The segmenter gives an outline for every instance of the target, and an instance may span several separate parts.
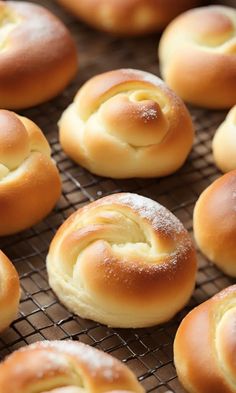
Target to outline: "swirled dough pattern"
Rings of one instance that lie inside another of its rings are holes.
[[[193,104],[209,108],[229,108],[235,105],[236,99],[236,9],[220,5],[218,6],[210,6],[193,9],[181,15],[171,22],[164,32],[159,44],[159,53],[161,72],[163,78],[172,89],[184,100]]]
[[[181,323],[176,335],[174,346],[174,358],[178,376],[183,385],[189,393],[236,393],[236,361],[235,357],[236,349],[236,285],[233,285],[220,292],[212,298],[198,306],[187,315]]]
[[[47,260],[47,267],[49,278],[49,283],[61,301],[71,310],[84,318],[89,318],[111,326],[122,327],[144,327],[167,321],[186,304],[193,290],[195,282],[196,264],[195,252],[189,235],[179,220],[170,212],[156,202],[136,194],[122,193],[105,197],[80,209],[67,219],[57,232],[51,244]]]
[[[78,92],[73,103],[64,112],[59,123],[61,145],[67,154],[78,163],[96,174],[116,178],[145,177],[165,176],[177,170],[184,162],[192,146],[194,133],[191,118],[183,102],[157,77],[146,72],[128,69],[121,69],[99,75],[89,80]]]
[[[0,391],[6,393],[42,393],[46,392],[67,393],[103,393],[114,390],[127,390],[136,393],[144,393],[144,390],[137,380],[135,376],[128,367],[110,355],[84,344],[72,341],[46,341],[33,344],[16,351],[0,364]]]

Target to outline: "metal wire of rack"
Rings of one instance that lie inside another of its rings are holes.
[[[79,86],[91,76],[109,69],[124,67],[138,68],[158,74],[156,51],[159,35],[135,39],[121,39],[96,32],[80,23],[66,13],[53,2],[45,0],[37,2],[50,9],[60,17],[70,29],[76,40],[80,56],[80,70],[77,78],[63,94],[51,102],[23,112],[40,126],[45,133],[51,145],[53,155],[60,171],[63,184],[63,194],[57,206],[47,218],[32,228],[17,235],[0,239],[0,247],[13,261],[20,275],[21,280],[22,296],[19,316],[7,331],[0,336],[0,358],[20,347],[38,340],[50,339],[76,339],[110,353],[127,364],[137,375],[147,392],[165,393],[168,388],[175,393],[185,392],[178,381],[173,363],[172,347],[175,333],[182,318],[194,306],[205,300],[223,288],[231,284],[232,280],[227,277],[198,253],[199,268],[196,288],[188,306],[167,324],[144,329],[113,329],[92,321],[84,320],[70,313],[64,306],[59,303],[49,286],[45,266],[45,260],[50,242],[57,228],[73,211],[87,203],[108,194],[123,191],[135,192],[158,201],[172,211],[192,234],[192,213],[195,202],[202,190],[220,175],[213,162],[211,152],[211,140],[215,130],[225,116],[225,112],[190,108],[196,130],[196,137],[193,149],[186,163],[176,174],[160,179],[140,179],[116,180],[95,176],[73,163],[62,151],[58,141],[56,124],[62,112],[71,101]]]

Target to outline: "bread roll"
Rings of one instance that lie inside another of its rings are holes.
[[[167,28],[164,32],[160,41],[159,52],[161,71],[162,76],[169,86],[184,100],[193,104],[205,107],[218,109],[223,108],[229,108],[235,104],[236,100],[236,27],[236,9],[224,6],[207,6],[188,11],[175,19]]]
[[[236,346],[236,336],[235,332],[236,314],[236,284],[225,289],[209,300],[203,303],[190,312],[181,323],[176,335],[174,343],[174,360],[177,371],[178,377],[188,393],[236,393],[236,364],[235,360]]]
[[[158,203],[139,195],[127,193],[122,193],[105,197],[80,209],[69,217],[59,229],[51,243],[47,260],[47,267],[50,285],[64,305],[79,316],[97,321],[110,326],[127,328],[146,327],[167,321],[175,315],[188,301],[194,288],[196,268],[196,256],[190,236],[181,223],[172,213]]]
[[[82,343],[66,340],[68,341],[43,341],[35,343],[16,351],[7,358],[4,362],[0,364],[0,391],[5,393],[52,392],[54,388],[59,393],[104,393],[109,391],[126,389],[135,393],[144,393],[144,390],[131,370],[126,366],[112,356]]]
[[[46,9],[33,3],[17,1],[0,1],[0,18],[1,22],[0,29],[0,108],[15,109],[30,107],[48,100],[60,93],[66,86],[76,73],[77,67],[77,56],[75,44],[69,32],[60,20]]]
[[[128,69],[121,69],[102,74],[92,78],[78,91],[74,101],[63,114],[59,123],[60,135],[60,140],[62,147],[71,158],[95,174],[116,178],[147,177],[165,176],[175,171],[182,166],[192,146],[194,133],[190,115],[182,101],[157,77],[146,72]]]
[[[215,264],[227,274],[236,277],[236,169],[224,175],[212,183],[200,196],[195,206],[193,219],[194,233],[196,241],[202,253],[206,255],[208,259],[215,263]]]
[[[0,249],[0,332],[6,329],[11,323],[15,319],[18,312],[20,296],[20,289],[19,278],[15,268],[11,262]]]
[[[57,1],[76,16],[90,25],[98,29],[103,30],[109,33],[113,33],[121,35],[138,35],[145,34],[162,29],[170,20],[180,13],[191,7],[196,6],[200,2],[197,0],[180,0],[176,1],[170,0],[113,0],[81,0],[77,1],[73,0],[59,0]]]
[[[12,234],[25,229],[33,225],[45,217],[53,208],[60,196],[61,190],[61,184],[59,174],[55,164],[50,155],[50,147],[45,137],[35,123],[28,119],[6,110],[0,110],[0,218],[0,236]]]
[[[212,149],[213,147],[213,155],[215,162],[217,166],[222,172],[227,172],[236,169],[236,104],[230,111],[227,116],[224,122],[220,125],[215,134],[213,140]]]

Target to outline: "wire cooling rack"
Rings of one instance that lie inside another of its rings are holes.
[[[20,347],[38,340],[51,339],[74,339],[91,345],[110,353],[127,364],[136,374],[147,392],[165,393],[168,389],[176,393],[184,392],[178,381],[173,363],[172,349],[175,333],[182,318],[194,306],[200,303],[233,282],[198,253],[199,268],[196,289],[187,307],[168,323],[163,325],[144,329],[117,329],[109,328],[92,321],[84,320],[68,312],[64,306],[60,304],[48,285],[45,261],[50,242],[59,225],[74,211],[85,204],[108,194],[123,191],[135,192],[158,201],[172,211],[192,234],[192,213],[195,202],[202,190],[212,182],[219,174],[212,160],[211,141],[216,128],[225,116],[225,112],[213,111],[190,108],[196,130],[196,137],[194,147],[185,165],[174,175],[161,179],[148,179],[114,180],[95,176],[73,163],[62,151],[58,142],[57,129],[57,122],[62,112],[72,100],[78,88],[85,80],[98,73],[122,67],[138,68],[158,74],[157,56],[156,55],[159,35],[133,39],[111,37],[92,30],[65,13],[56,3],[46,0],[37,2],[50,9],[62,19],[71,31],[77,43],[80,57],[80,69],[74,82],[56,99],[48,103],[20,113],[29,117],[39,125],[45,133],[51,145],[53,156],[59,167],[63,184],[63,194],[57,206],[46,219],[31,229],[17,235],[0,239],[0,246],[14,263],[21,277],[22,297],[19,316],[7,331],[0,336],[0,358]]]

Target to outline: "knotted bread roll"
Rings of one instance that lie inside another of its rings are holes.
[[[19,277],[16,270],[14,266],[4,253],[0,249],[0,332],[6,329],[11,323],[15,319],[18,312],[20,296],[20,288]]]
[[[236,393],[236,363],[235,359],[236,349],[236,334],[235,330],[236,322],[236,284],[225,289],[207,301],[203,303],[191,311],[184,319],[181,323],[178,329],[174,343],[174,359],[178,377],[188,393]]]
[[[49,278],[49,283],[63,304],[81,317],[91,319],[114,327],[144,327],[164,322],[168,320],[180,310],[187,302],[193,290],[195,282],[196,264],[195,252],[189,235],[179,220],[165,208],[152,200],[135,194],[122,193],[105,197],[80,209],[67,219],[57,232],[51,244],[47,260],[47,267]]]
[[[235,104],[236,100],[236,9],[223,6],[208,6],[194,9],[186,12],[175,19],[167,28],[164,32],[160,41],[159,52],[161,71],[162,76],[169,86],[183,99],[193,104],[209,108],[229,108]]]
[[[50,148],[46,139],[37,125],[27,118],[19,116],[12,112],[4,110],[0,110],[0,236],[14,233],[30,227],[46,216],[53,208],[60,196],[61,190],[61,184],[59,174],[56,166],[50,156]]]
[[[6,393],[34,393],[53,392],[55,388],[57,393],[103,393],[114,390],[127,390],[136,393],[144,393],[144,390],[130,369],[112,356],[82,343],[66,340],[68,341],[48,341],[38,342],[22,348],[9,356],[4,362],[0,364],[0,391]]]
[[[127,69],[121,69],[102,74],[92,78],[79,90],[73,103],[66,109],[59,123],[61,144],[66,153],[78,163],[96,174],[116,178],[147,177],[164,176],[176,171],[184,162],[192,146],[194,133],[191,118],[184,104],[158,77],[142,71]]]
[[[216,164],[218,168],[225,172],[236,169],[236,104],[230,111],[224,121],[219,127],[214,135],[212,147],[213,151],[213,156]]]
[[[180,0],[176,1],[170,0],[113,0],[81,0],[77,1],[73,0],[58,0],[58,2],[70,11],[76,16],[90,25],[99,29],[110,33],[114,33],[122,35],[139,35],[148,33],[162,29],[173,18],[180,13],[191,7],[195,6],[200,2],[197,0]]]
[[[24,108],[32,106],[48,100],[62,91],[76,73],[77,67],[77,55],[75,45],[69,32],[60,20],[46,9],[38,5],[32,3],[21,1],[0,1],[0,108],[15,109]]]
[[[227,274],[236,277],[236,169],[222,176],[213,182],[210,186],[206,188],[200,196],[194,208],[193,222],[194,234],[196,241],[202,253],[206,255],[208,259],[215,263],[215,264]]]

